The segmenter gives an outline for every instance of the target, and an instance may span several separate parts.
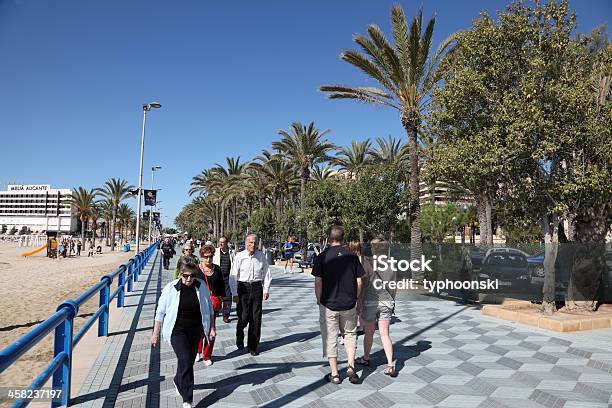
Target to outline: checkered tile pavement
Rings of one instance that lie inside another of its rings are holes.
[[[395,319],[391,327],[399,376],[394,379],[384,376],[385,360],[379,339],[375,338],[371,367],[359,371],[363,383],[355,385],[345,381],[339,386],[326,383],[322,377],[329,371],[322,357],[317,308],[314,298],[312,278],[299,273],[283,274],[281,268],[274,268],[270,300],[264,303],[262,337],[259,356],[255,357],[235,349],[235,320],[227,325],[218,319],[218,338],[211,367],[196,363],[194,406],[245,407],[329,407],[356,406],[384,408],[389,407],[470,407],[489,408],[518,407],[522,408],[541,407],[612,407],[612,329],[570,334],[553,334],[526,326],[499,321],[482,315],[477,308],[456,305],[452,302],[405,294],[397,302]],[[108,337],[105,346],[73,403],[79,406],[94,407],[169,407],[182,406],[171,383],[177,364],[171,347],[164,342],[161,348],[151,348],[149,343],[157,297],[171,277],[170,271],[161,270],[158,258],[153,258],[128,301],[120,327]],[[346,358],[341,349],[340,359]]]

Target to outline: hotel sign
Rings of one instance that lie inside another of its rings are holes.
[[[8,191],[48,191],[51,189],[51,185],[8,185]]]

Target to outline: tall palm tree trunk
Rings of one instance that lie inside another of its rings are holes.
[[[486,196],[484,194],[477,196],[477,214],[479,223],[480,237],[480,245],[482,248],[486,248],[489,242],[488,235],[487,217],[486,206]]]
[[[82,218],[81,219],[81,241],[84,248],[85,244],[85,237],[86,223],[86,219]]]
[[[115,247],[115,238],[116,228],[117,208],[113,209],[112,225],[111,240],[111,251],[114,251]]]
[[[408,112],[403,112],[401,118],[402,123],[408,134],[410,154],[409,153],[410,165],[410,203],[409,214],[411,229],[411,233],[410,256],[411,260],[420,260],[422,253],[422,237],[420,221],[420,203],[418,145],[417,134],[418,126],[415,118],[411,119]],[[421,280],[425,277],[421,271],[413,273],[413,278],[417,280]]]
[[[302,259],[306,259],[307,243],[307,229],[304,216],[305,198],[306,187],[309,177],[309,170],[306,166],[305,168],[303,168],[301,173],[300,192],[300,210],[301,214],[300,219],[300,243],[301,253]]]

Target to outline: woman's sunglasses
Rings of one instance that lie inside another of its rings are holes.
[[[182,277],[186,279],[195,278],[195,275],[193,274],[185,273],[181,273]]]

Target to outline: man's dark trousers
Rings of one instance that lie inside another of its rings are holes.
[[[173,330],[170,341],[173,349],[177,357],[177,369],[174,381],[178,390],[182,397],[184,402],[193,402],[194,372],[194,362],[197,352],[199,342],[203,333],[202,326],[185,329]]]
[[[164,253],[163,256],[163,265],[165,270],[169,269],[170,260],[171,258],[171,254],[168,254]]]
[[[238,345],[244,344],[244,328],[248,325],[248,333],[247,346],[250,351],[256,351],[260,340],[262,311],[262,305],[263,291],[262,282],[256,281],[251,283],[245,282],[239,282],[237,287],[239,300],[237,307],[237,313],[238,319],[237,323],[236,340]]]

